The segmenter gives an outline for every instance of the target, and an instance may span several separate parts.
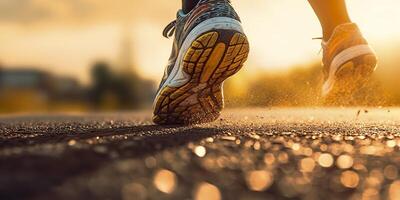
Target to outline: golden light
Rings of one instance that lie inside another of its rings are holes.
[[[221,194],[218,188],[215,186],[209,183],[203,182],[198,185],[195,191],[194,198],[196,200],[221,200]]]
[[[292,150],[296,151],[300,150],[301,146],[300,144],[296,143],[295,142],[292,146]]]
[[[314,159],[310,158],[304,158],[299,162],[300,170],[303,172],[311,172],[313,171],[315,167],[315,163]]]
[[[271,172],[263,170],[255,170],[257,171],[252,171],[247,174],[246,179],[247,184],[250,190],[257,191],[263,191],[269,188],[272,184],[274,180],[273,175]]]
[[[324,144],[321,144],[320,146],[320,150],[323,151],[323,152],[328,150],[328,145]]]
[[[383,183],[385,177],[380,169],[374,169],[372,170],[371,170],[368,177],[367,177],[365,181],[365,185],[366,187],[375,188],[380,188],[382,183]]]
[[[158,190],[165,193],[172,193],[175,189],[177,182],[176,174],[168,170],[162,169],[158,171],[157,172],[154,177],[153,183]]]
[[[278,154],[278,158],[277,156],[279,162],[284,164],[288,162],[289,158],[288,154],[284,152],[282,152]]]
[[[69,139],[68,144],[70,146],[74,146],[76,144],[76,140],[72,140],[74,139],[70,140]]]
[[[197,146],[196,148],[195,146],[194,153],[199,157],[204,157],[206,154],[206,148],[203,146]]]
[[[4,20],[0,25],[0,60],[7,65],[32,65],[42,67],[59,73],[77,76],[82,80],[88,79],[87,75],[81,72],[88,69],[88,65],[95,59],[101,58],[113,61],[119,49],[121,33],[124,29],[120,25],[130,23],[133,37],[132,44],[135,50],[132,57],[140,67],[138,71],[143,75],[158,81],[162,73],[170,52],[171,41],[161,37],[161,32],[165,24],[172,20],[180,6],[178,1],[174,2],[158,1],[156,7],[150,2],[137,0],[127,1],[118,0],[114,3],[102,0],[85,2],[91,12],[77,18],[75,11],[66,9],[70,7],[67,1],[60,6],[52,1],[47,0],[42,3],[26,3],[26,6],[38,7],[52,14],[53,18],[41,18],[26,23],[22,20],[17,22]],[[248,64],[257,67],[249,68],[254,71],[262,69],[286,70],[295,65],[307,64],[319,59],[318,52],[321,44],[317,41],[311,41],[312,37],[321,36],[321,28],[315,15],[306,1],[281,0],[277,1],[255,0],[251,1],[232,1],[242,19],[244,28],[251,42],[252,50]],[[373,0],[355,0],[347,2],[352,19],[358,23],[366,36],[374,46],[383,46],[397,42],[400,34],[400,20],[400,14],[397,9],[400,5],[400,1],[386,0],[379,1]],[[298,23],[294,22],[292,17],[288,17],[287,12],[291,16],[295,16]],[[20,53],[30,51],[29,55]],[[17,18],[13,16],[6,16],[11,19]],[[144,12],[150,9],[154,12]],[[365,9],[370,13],[365,15]],[[10,13],[19,13],[11,10]],[[153,59],[156,54],[158,59]],[[27,2],[38,2],[31,0]]]
[[[308,157],[312,156],[313,152],[312,148],[306,147],[307,148],[303,148],[303,155],[308,156]]]
[[[366,188],[362,194],[362,198],[363,200],[366,199],[380,199],[379,196],[379,191],[375,188],[367,188],[367,190]]]
[[[398,143],[394,140],[388,140],[386,143],[387,146],[392,148],[396,146],[397,144]]]
[[[398,175],[398,168],[394,165],[389,165],[385,167],[383,172],[385,177],[390,180],[394,180],[397,179]]]
[[[353,171],[350,170],[342,172],[340,179],[341,182],[345,187],[350,188],[356,188],[358,186],[359,182],[359,177],[357,173]]]
[[[275,163],[275,159],[276,160],[274,155],[272,153],[268,153],[264,155],[264,161],[267,165],[271,165]]]
[[[331,154],[327,153],[324,153],[320,155],[318,159],[318,162],[320,166],[327,168],[332,166],[334,162],[334,159]]]
[[[260,150],[261,146],[261,143],[258,141],[256,141],[253,146],[254,150]]]
[[[392,200],[396,200],[400,199],[400,180],[398,180],[394,182],[390,185],[389,190],[389,199]]]
[[[348,155],[343,155],[339,156],[336,162],[336,165],[341,169],[347,169],[352,167],[354,162],[352,157]]]

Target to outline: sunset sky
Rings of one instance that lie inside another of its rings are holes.
[[[128,33],[132,36],[133,54],[132,58],[139,71],[143,76],[156,80],[162,75],[164,66],[169,55],[172,41],[161,37],[161,33],[166,24],[173,20],[180,5],[180,0],[159,0],[155,1],[131,0],[6,0],[0,2],[0,64],[5,67],[30,66],[52,71],[58,74],[63,74],[79,78],[83,83],[88,81],[88,71],[92,63],[96,60],[104,60],[116,63],[121,46],[121,37]],[[321,35],[319,24],[306,0],[233,0],[234,5],[242,19],[245,30],[250,40],[251,48],[251,53],[248,64],[248,71],[263,70],[280,71],[285,70],[295,65],[300,65],[313,62],[319,58],[320,41],[310,39]],[[352,19],[358,23],[373,46],[377,47],[378,53],[391,53],[378,50],[395,45],[400,46],[400,0],[349,0],[348,5]],[[155,2],[159,3],[156,7]]]

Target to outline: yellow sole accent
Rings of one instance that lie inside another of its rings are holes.
[[[218,43],[214,49],[207,62],[204,68],[204,71],[201,76],[200,82],[203,83],[207,82],[212,74],[218,66],[218,65],[220,61],[224,55],[225,49],[225,44],[223,43]]]
[[[210,122],[217,119],[223,106],[222,82],[240,70],[247,58],[249,51],[249,45],[245,34],[229,32],[228,36],[222,37],[218,31],[213,31],[199,36],[192,44],[186,53],[183,60],[183,71],[191,76],[190,82],[178,88],[165,87],[157,98],[154,114],[153,121],[158,124],[189,124]]]

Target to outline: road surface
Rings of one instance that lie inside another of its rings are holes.
[[[199,200],[238,199],[242,200],[279,199],[400,199],[400,109],[390,108],[361,109],[357,108],[306,109],[262,108],[257,109],[233,109],[225,111],[220,119],[214,123],[185,127],[162,127],[151,124],[149,112],[133,113],[34,115],[0,116],[0,199],[175,199],[195,199]]]

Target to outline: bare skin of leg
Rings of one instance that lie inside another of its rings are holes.
[[[324,41],[330,40],[329,39],[331,35],[334,30],[338,25],[351,22],[346,6],[345,0],[308,0],[310,4],[317,16],[320,22],[322,28]]]

